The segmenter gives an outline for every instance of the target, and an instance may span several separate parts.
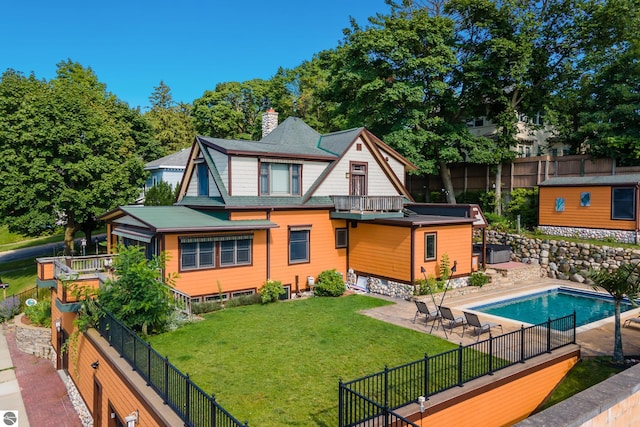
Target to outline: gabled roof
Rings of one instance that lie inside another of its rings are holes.
[[[221,231],[250,230],[276,228],[277,225],[267,220],[229,220],[219,213],[210,212],[197,210],[182,206],[143,206],[135,205],[122,207],[101,216],[101,220],[111,220],[115,225],[134,226],[148,229],[154,232],[177,232],[200,231]]]
[[[164,169],[170,168],[173,169],[184,169],[188,161],[190,149],[183,149],[177,152],[153,161],[146,163],[144,168],[145,170]]]
[[[619,185],[633,185],[640,184],[640,174],[630,174],[626,175],[593,176],[571,177],[554,177],[546,180],[539,184],[539,186],[596,186]]]

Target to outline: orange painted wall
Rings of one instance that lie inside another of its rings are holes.
[[[399,281],[411,282],[411,227],[396,227],[376,224],[358,223],[357,228],[349,228],[349,267],[357,271],[377,276],[395,279]]]
[[[260,288],[266,279],[266,238],[267,232],[263,230],[254,231],[252,250],[252,264],[247,266],[230,267],[198,270],[179,271],[180,260],[178,235],[165,236],[165,250],[170,256],[166,266],[167,273],[178,273],[179,277],[176,281],[176,288],[192,296],[209,295],[219,294],[218,281],[222,292],[226,292],[250,289]]]
[[[539,224],[549,226],[579,227],[588,228],[630,230],[635,230],[635,220],[611,220],[611,186],[591,186],[589,187],[539,187]],[[580,206],[580,196],[581,192],[591,192],[591,198],[590,206],[586,207]],[[555,212],[556,198],[565,198],[565,212]]]
[[[44,262],[38,263],[37,274],[38,279],[43,280],[50,280],[54,279],[54,268],[53,261],[46,261]]]
[[[346,248],[335,249],[335,228],[346,228],[346,220],[331,220],[329,210],[314,210],[312,211],[275,211],[270,214],[270,220],[280,227],[271,231],[270,247],[271,251],[271,264],[270,279],[278,280],[285,284],[292,284],[292,292],[296,292],[295,281],[297,275],[300,290],[307,289],[307,277],[312,276],[317,279],[318,274],[325,270],[335,269],[346,277]],[[289,264],[289,226],[302,226],[310,224],[310,262],[306,263]]]
[[[236,212],[232,212],[230,215],[230,220],[262,220],[267,219],[267,213],[259,211],[258,212],[254,211],[240,211]]]
[[[432,275],[435,277],[440,277],[440,263],[444,254],[448,255],[450,269],[457,260],[457,267],[454,276],[466,275],[470,274],[472,270],[472,229],[471,224],[462,224],[457,225],[430,227],[425,227],[417,229],[415,233],[415,238],[414,267],[415,265],[414,277],[419,278],[424,278],[419,268],[424,265],[427,276]],[[424,261],[425,249],[425,234],[436,233],[436,261]]]
[[[484,427],[513,425],[529,416],[544,400],[553,390],[570,369],[577,363],[578,358],[575,356],[536,372],[470,398],[436,413],[430,415],[427,410],[422,418],[414,422],[421,426],[440,426],[449,425],[453,426]]]
[[[454,261],[458,261],[456,275],[464,275],[471,272],[472,241],[472,231],[471,224],[415,228],[414,232],[413,271],[413,278],[411,274],[411,228],[386,225],[359,223],[357,228],[349,228],[350,249],[349,256],[349,267],[357,271],[409,283],[413,280],[423,278],[420,267],[424,265],[427,275],[440,276],[439,265],[443,254],[448,254],[451,267]],[[436,233],[436,261],[425,261],[425,237],[426,233]]]

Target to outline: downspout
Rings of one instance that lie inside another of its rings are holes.
[[[411,247],[410,254],[410,283],[413,285],[415,282],[415,275],[414,277],[415,269],[415,235],[416,227],[412,225],[411,229],[411,233],[410,240],[411,240],[410,247]]]
[[[270,274],[270,228],[267,228],[266,231],[266,276],[265,281],[270,279]],[[270,220],[270,215],[271,211],[269,209],[266,213],[266,218],[269,222]]]

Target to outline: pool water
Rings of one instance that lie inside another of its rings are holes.
[[[550,318],[555,319],[569,315],[576,311],[576,328],[615,315],[615,305],[611,296],[564,288],[558,288],[552,290],[531,294],[525,296],[469,308],[484,313],[494,315],[531,324],[537,324],[545,322]],[[621,302],[621,313],[634,307],[628,302]]]

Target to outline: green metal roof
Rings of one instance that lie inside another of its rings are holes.
[[[120,209],[129,215],[138,219],[156,232],[188,231],[196,229],[201,231],[212,230],[225,230],[258,229],[273,228],[278,226],[267,220],[229,220],[225,218],[229,216],[223,212],[213,212],[201,211],[182,206],[127,206]]]
[[[640,174],[630,174],[626,175],[593,176],[571,177],[554,177],[546,180],[539,184],[539,186],[595,186],[618,185],[634,185],[640,183]]]

